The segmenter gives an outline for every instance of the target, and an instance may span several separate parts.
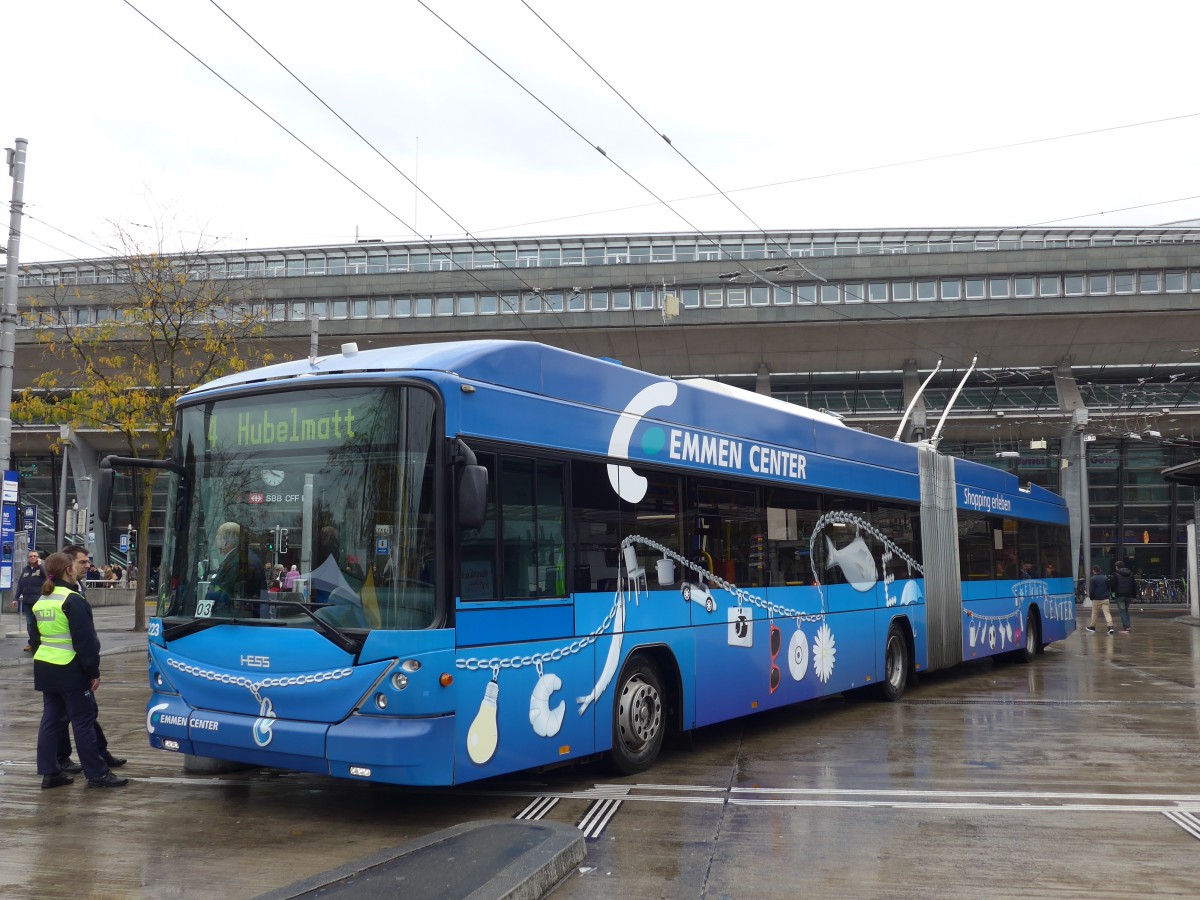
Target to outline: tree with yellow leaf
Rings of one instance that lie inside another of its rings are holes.
[[[256,281],[213,277],[203,247],[176,253],[164,253],[161,229],[154,249],[145,249],[124,228],[117,226],[117,255],[103,263],[106,270],[96,286],[55,286],[37,294],[24,314],[45,351],[44,370],[13,402],[15,421],[66,424],[76,429],[97,429],[121,435],[128,456],[150,459],[167,459],[175,436],[175,402],[187,390],[212,379],[272,361],[265,335],[261,287]],[[142,468],[131,470],[138,530],[135,629],[144,631],[152,494],[158,470]],[[95,306],[89,324],[79,324],[79,309]]]

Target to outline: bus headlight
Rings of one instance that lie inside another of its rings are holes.
[[[408,686],[408,677],[402,673],[398,672],[393,675],[391,680],[393,688],[400,692]]]
[[[386,695],[381,692],[376,694],[375,699],[375,703],[380,710],[386,709],[388,702]]]

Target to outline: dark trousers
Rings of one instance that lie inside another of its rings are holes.
[[[68,761],[72,753],[72,745],[69,727],[69,718],[64,709],[62,732],[58,748],[58,759],[61,764]],[[95,731],[98,749],[102,757],[106,756],[108,752],[108,743],[98,720],[98,707],[96,703],[94,693],[89,692],[96,709]]]
[[[68,721],[74,732],[80,763],[87,778],[98,778],[109,770],[97,745],[96,724],[97,707],[90,690],[62,692],[43,692],[43,714],[38,735],[37,758],[37,772],[42,775],[54,774],[60,771],[58,750]]]
[[[1127,629],[1131,628],[1129,609],[1130,602],[1134,598],[1124,597],[1116,597],[1115,601],[1121,620],[1123,627]]]

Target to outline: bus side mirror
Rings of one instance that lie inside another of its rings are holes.
[[[100,462],[98,492],[98,502],[97,515],[100,521],[107,524],[110,517],[115,478],[115,473],[107,456]]]
[[[458,525],[463,528],[481,528],[486,520],[488,473],[486,467],[478,465],[466,465],[461,468],[458,479],[457,502]]]

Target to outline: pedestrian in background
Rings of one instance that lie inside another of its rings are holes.
[[[1129,611],[1129,605],[1137,595],[1137,584],[1136,579],[1126,562],[1119,561],[1114,572],[1113,591],[1122,624],[1121,634],[1128,634],[1132,632]]]
[[[100,685],[99,646],[90,607],[77,591],[74,560],[66,553],[54,553],[45,562],[46,577],[41,596],[32,611],[36,627],[30,630],[30,641],[34,648],[34,688],[43,693],[43,713],[37,743],[37,772],[42,775],[42,789],[48,789],[70,784],[75,780],[59,768],[57,752],[65,719],[69,719],[89,787],[122,787],[129,781],[113,774],[98,749],[95,729],[96,707],[92,695]]]
[[[46,580],[40,555],[34,548],[28,551],[27,565],[21,570],[14,592],[13,606],[26,619],[26,631],[33,627],[32,616],[32,606],[40,599],[42,586]],[[27,643],[23,652],[32,652],[32,646]]]
[[[1108,635],[1114,634],[1113,621],[1109,608],[1110,590],[1108,578],[1101,574],[1100,566],[1092,566],[1092,573],[1088,586],[1089,596],[1092,601],[1092,609],[1090,623],[1086,626],[1086,630],[1094,634],[1098,611],[1102,612],[1104,618],[1107,624]]]

